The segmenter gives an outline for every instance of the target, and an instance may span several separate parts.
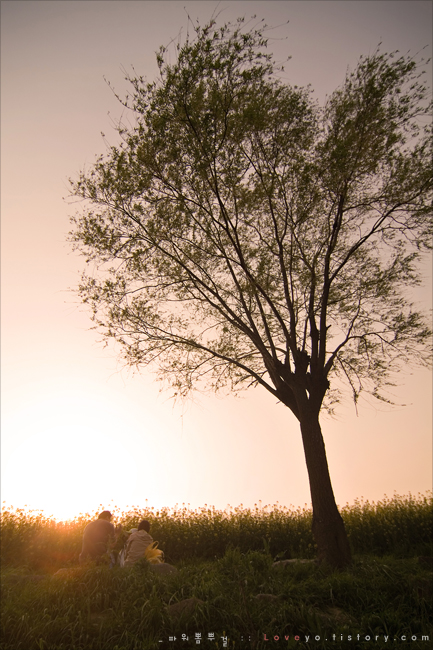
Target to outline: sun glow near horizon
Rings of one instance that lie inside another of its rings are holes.
[[[160,504],[153,487],[158,484],[157,468],[148,460],[158,452],[158,425],[150,413],[144,423],[136,422],[128,404],[117,395],[102,395],[90,384],[78,391],[66,383],[61,386],[43,386],[31,395],[22,395],[23,399],[3,417],[3,430],[10,434],[2,453],[2,501],[17,507],[39,511],[60,520],[73,519],[81,513],[97,512],[104,503],[103,510],[111,504],[121,507],[134,502],[140,503],[142,495],[147,492],[154,506]]]
[[[72,426],[62,425],[57,428],[39,432],[29,437],[10,454],[8,465],[5,471],[5,482],[16,503],[24,503],[33,508],[41,509],[48,514],[67,519],[72,518],[80,511],[96,509],[101,502],[105,503],[120,497],[122,501],[127,495],[127,490],[133,488],[136,465],[135,460],[122,443],[109,437],[97,431],[85,428],[77,433]],[[65,454],[64,448],[65,440],[72,440]]]

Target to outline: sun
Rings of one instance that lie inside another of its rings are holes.
[[[58,390],[51,385],[50,389],[22,400],[11,417],[5,418],[3,424],[6,442],[2,454],[2,497],[10,506],[42,510],[45,515],[64,520],[103,509],[132,503],[136,500],[139,477],[142,493],[146,493],[146,485],[156,481],[149,462],[145,476],[139,474],[140,446],[146,448],[146,436],[152,439],[151,423],[137,423],[131,415],[131,405],[114,393],[104,393],[92,387],[79,390],[70,388]]]
[[[125,503],[134,486],[134,477],[137,473],[135,459],[122,443],[107,434],[83,427],[79,432],[73,426],[63,425],[56,428],[37,433],[31,436],[11,454],[5,473],[4,481],[9,493],[14,495],[14,501],[20,504],[24,503],[29,507],[43,510],[45,515],[60,519],[70,519],[82,513],[91,512],[112,503]]]

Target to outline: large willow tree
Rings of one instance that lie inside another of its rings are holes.
[[[73,219],[72,244],[86,256],[90,271],[83,276],[79,291],[105,337],[121,342],[127,363],[139,366],[155,365],[177,394],[185,395],[196,386],[235,391],[259,384],[285,405],[299,421],[311,489],[314,534],[320,558],[339,568],[350,562],[350,551],[342,519],[335,503],[319,419],[322,407],[329,408],[342,396],[338,391],[346,381],[355,400],[363,390],[380,399],[399,368],[428,361],[429,331],[425,319],[410,303],[410,288],[420,283],[418,260],[431,242],[432,148],[429,93],[421,77],[420,64],[408,57],[377,52],[362,59],[321,108],[307,89],[288,86],[267,50],[262,28],[245,29],[242,19],[235,24],[197,26],[193,37],[177,48],[175,62],[170,64],[164,48],[158,53],[159,78],[152,83],[128,76],[133,93],[121,102],[131,110],[131,126],[118,125],[119,142],[72,183],[72,195],[86,200],[84,212]]]

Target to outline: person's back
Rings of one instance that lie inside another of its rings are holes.
[[[111,515],[107,510],[99,515],[98,519],[89,523],[84,530],[82,550],[78,561],[82,563],[88,559],[93,560],[97,559],[106,553],[110,537],[114,537],[115,533],[115,529],[114,524],[110,523]]]
[[[123,566],[127,567],[132,565],[139,560],[143,558],[147,547],[153,543],[153,539],[149,533],[150,525],[148,521],[144,520],[139,524],[137,531],[130,534],[130,536],[126,544],[125,551],[125,558]]]

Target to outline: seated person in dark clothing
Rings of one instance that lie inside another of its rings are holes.
[[[81,564],[88,560],[97,560],[103,556],[107,551],[109,541],[114,540],[116,530],[114,526],[110,521],[112,514],[108,511],[104,511],[99,514],[98,519],[89,523],[84,530],[82,550],[79,559],[79,563]]]

